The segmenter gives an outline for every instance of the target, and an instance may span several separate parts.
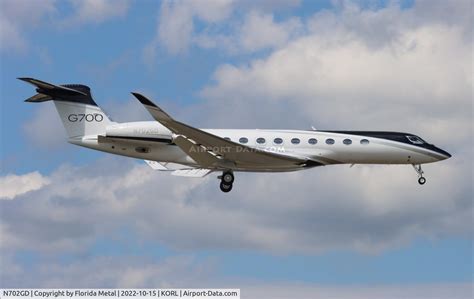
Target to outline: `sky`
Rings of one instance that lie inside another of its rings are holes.
[[[292,0],[108,1],[0,0],[1,135],[0,202],[0,287],[140,287],[219,287],[240,288],[243,298],[471,298],[473,290],[473,91],[472,76],[473,62],[472,1],[304,1]],[[237,173],[233,191],[225,195],[218,188],[217,174],[201,179],[176,177],[150,169],[143,161],[96,152],[67,143],[63,127],[52,103],[28,104],[22,101],[34,94],[34,90],[16,77],[32,77],[57,84],[80,83],[90,86],[95,100],[116,122],[151,120],[150,116],[129,92],[143,92],[179,120],[200,128],[334,129],[407,131],[415,134],[453,154],[453,158],[424,166],[427,183],[420,187],[412,166],[334,166],[281,174]]]

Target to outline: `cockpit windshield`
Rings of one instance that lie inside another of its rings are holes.
[[[409,141],[414,144],[424,144],[425,142],[424,140],[417,136],[406,136]]]

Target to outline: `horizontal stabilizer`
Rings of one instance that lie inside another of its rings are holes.
[[[66,87],[64,86],[60,86],[49,83],[39,80],[31,78],[18,78],[18,79],[26,82],[29,83],[46,92],[45,94],[48,94],[48,92],[53,91],[60,92],[67,95],[80,95],[87,96],[87,93],[71,88]]]
[[[32,78],[17,78],[31,84],[36,87],[37,94],[24,101],[32,103],[37,103],[52,100],[62,101],[86,104],[90,105],[97,106],[91,96],[90,87],[80,84],[74,84],[56,85]]]
[[[53,99],[52,98],[51,96],[39,93],[25,100],[25,102],[31,102],[35,103],[48,101]]]

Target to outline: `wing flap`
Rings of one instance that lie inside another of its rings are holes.
[[[204,177],[213,171],[209,169],[199,168],[192,168],[194,169],[190,169],[176,170],[171,173],[171,174],[175,176],[192,177],[200,177],[198,178]]]
[[[161,162],[149,160],[144,160],[153,170],[164,171],[170,171],[183,170],[196,169],[190,166],[172,162]]]
[[[169,169],[162,164],[162,163],[155,161],[148,160],[144,160],[147,164],[148,165],[154,170],[165,171],[170,171],[170,169]]]

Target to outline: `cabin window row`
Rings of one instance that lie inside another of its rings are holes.
[[[273,143],[277,145],[283,144],[283,139],[278,137],[273,139]],[[309,138],[307,142],[312,145],[316,145],[319,141],[315,138]],[[266,139],[262,137],[260,137],[256,139],[256,143],[259,144],[264,144],[266,143]],[[245,137],[241,137],[238,141],[242,144],[247,144],[249,140],[249,139]],[[325,141],[326,144],[331,145],[335,144],[335,140],[331,138],[327,138]],[[291,143],[296,145],[301,143],[299,142],[301,142],[299,138],[291,138]],[[343,139],[343,144],[347,145],[351,145],[353,140],[349,139]],[[369,144],[369,140],[367,139],[362,139],[361,141],[360,139],[360,144],[365,145]],[[226,137],[225,138],[225,139],[230,140],[230,138]]]

